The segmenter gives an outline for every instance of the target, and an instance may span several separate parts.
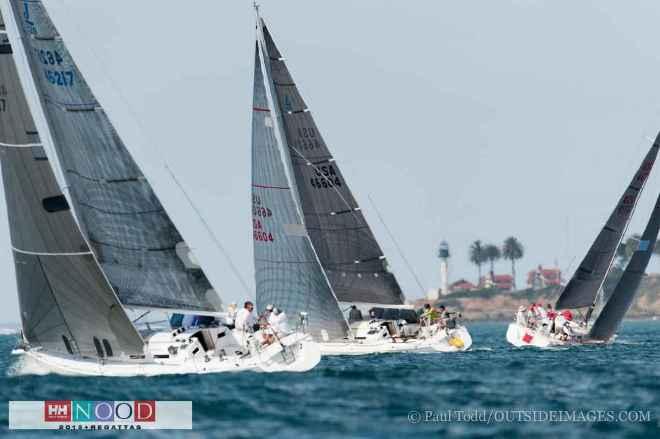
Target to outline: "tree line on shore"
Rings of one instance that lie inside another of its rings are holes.
[[[509,260],[511,263],[511,273],[513,280],[513,289],[516,290],[516,261],[520,259],[524,256],[524,246],[516,237],[510,236],[504,240],[501,246],[490,243],[485,243],[481,240],[476,240],[470,245],[469,252],[469,261],[477,267],[478,277],[476,285],[480,284],[482,276],[482,265],[489,263],[490,272],[494,274],[494,263],[501,259]],[[630,259],[639,246],[641,238],[640,234],[634,234],[622,242],[618,247],[611,274],[608,278],[607,284],[615,283],[622,273]],[[660,256],[660,240],[654,245],[654,255]]]
[[[524,246],[516,237],[511,236],[506,238],[501,246],[490,243],[484,243],[480,240],[476,240],[470,245],[469,254],[470,261],[477,267],[478,273],[477,285],[480,284],[482,276],[482,265],[490,263],[490,272],[494,273],[494,263],[502,258],[511,262],[511,273],[513,280],[513,289],[516,290],[516,261],[520,259],[524,256]]]

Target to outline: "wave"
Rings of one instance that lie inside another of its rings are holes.
[[[19,329],[17,328],[0,328],[0,335],[14,335],[19,333]]]

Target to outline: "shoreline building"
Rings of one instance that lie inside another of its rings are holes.
[[[539,264],[537,268],[528,272],[527,283],[528,288],[535,290],[539,290],[551,286],[562,286],[561,270],[558,268],[544,268]]]

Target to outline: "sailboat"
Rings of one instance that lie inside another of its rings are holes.
[[[76,65],[41,1],[4,0],[0,5],[2,16],[0,28],[0,155],[21,314],[22,345],[13,352],[19,357],[17,373],[47,373],[122,376],[241,371],[306,371],[320,362],[320,348],[305,333],[292,333],[266,346],[261,344],[258,333],[241,340],[226,325],[168,329],[161,331],[139,331],[126,310],[163,310],[171,312],[217,315],[221,308],[220,298],[119,136]]]
[[[507,340],[515,346],[530,346],[543,347],[581,343],[607,342],[612,340],[626,313],[632,304],[637,290],[651,257],[658,234],[660,218],[660,197],[657,202],[636,251],[625,269],[612,294],[592,326],[590,321],[600,296],[604,296],[602,289],[606,277],[611,270],[616,253],[630,222],[639,198],[643,191],[658,154],[660,139],[659,134],[609,218],[571,279],[563,290],[555,305],[556,311],[565,310],[553,320],[528,314],[526,310],[519,310],[514,322],[509,325],[506,336]],[[571,310],[585,309],[583,321],[573,321]]]
[[[252,135],[252,211],[257,307],[263,310],[269,303],[281,307],[290,316],[304,316],[305,330],[319,342],[323,355],[360,354],[421,350],[438,351],[459,351],[468,349],[472,342],[469,332],[452,317],[446,328],[436,324],[423,326],[411,306],[404,305],[405,297],[394,275],[387,268],[387,261],[349,188],[346,180],[319,131],[280,53],[257,8],[257,39],[255,53]],[[349,322],[341,304],[354,307],[371,316],[367,319]]]

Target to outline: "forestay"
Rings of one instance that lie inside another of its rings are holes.
[[[617,248],[626,229],[638,199],[642,191],[656,159],[660,142],[660,135],[653,144],[631,182],[618,202],[614,210],[572,278],[566,286],[556,304],[556,309],[566,309],[592,306],[605,277],[609,269]]]
[[[194,263],[188,247],[156,196],[151,186],[133,159],[90,89],[49,17],[41,1],[10,0],[28,60],[29,65],[58,160],[61,165],[68,190],[68,197],[82,230],[121,300],[125,305],[200,311],[216,311],[218,302],[216,294],[200,267]]]
[[[143,353],[143,342],[125,313],[91,253],[75,223],[67,202],[60,191],[34,125],[17,73],[3,22],[0,16],[0,157],[17,283],[23,334],[26,340],[33,346],[40,346],[49,351],[88,356],[109,356],[121,354],[139,355]]]
[[[275,131],[276,115],[268,101],[257,42],[255,57],[252,133],[252,205],[257,308],[263,310],[268,303],[284,309],[291,320],[298,318],[300,312],[306,312],[310,332],[318,338],[324,329],[330,338],[341,338],[346,336],[348,328],[344,318],[316,257],[296,206],[292,189],[289,184]]]
[[[269,64],[277,101],[282,114],[285,142],[289,150],[290,163],[304,217],[304,222],[317,254],[337,297],[340,301],[388,304],[402,304],[406,300],[394,275],[388,271],[385,257],[348,186],[347,182],[322,137],[310,112],[296,86],[279,51],[266,27],[262,22],[263,34],[266,45],[266,60]]]
[[[607,341],[615,334],[623,319],[632,304],[637,291],[653,253],[658,237],[660,226],[660,194],[648,224],[641,237],[638,246],[609,300],[596,320],[590,332],[590,338],[600,340]]]

